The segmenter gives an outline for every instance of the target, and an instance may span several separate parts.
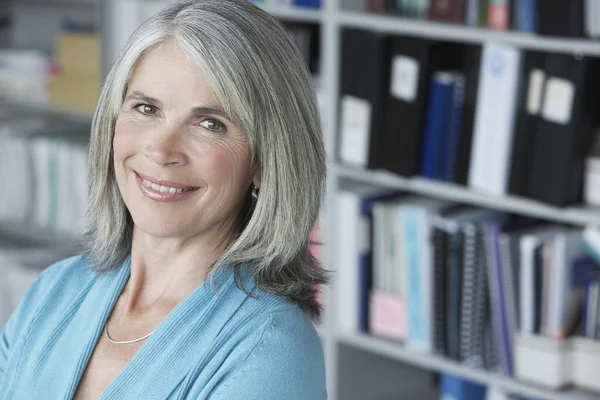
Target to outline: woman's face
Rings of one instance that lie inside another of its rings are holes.
[[[215,240],[232,233],[243,198],[254,178],[250,175],[250,151],[245,133],[226,116],[198,66],[189,60],[185,53],[174,43],[165,43],[145,55],[139,62],[134,72],[121,110],[117,118],[113,143],[115,172],[120,192],[137,228],[154,237],[174,237],[185,239],[201,235],[214,235]]]

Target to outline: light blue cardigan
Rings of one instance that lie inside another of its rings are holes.
[[[217,400],[247,399],[252,400],[326,400],[324,360],[320,341],[312,324],[297,305],[286,299],[257,289],[248,270],[242,268],[242,282],[248,291],[254,290],[251,298],[234,283],[233,267],[226,267],[215,272],[212,290],[208,280],[194,290],[169,314],[101,396],[102,400],[204,399]],[[83,258],[78,256],[60,262],[45,270],[31,287],[23,301],[3,329],[0,339],[0,400],[71,399],[107,319],[129,276],[130,264],[127,260],[121,267],[101,276],[88,269]]]

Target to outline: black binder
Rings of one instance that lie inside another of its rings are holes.
[[[543,35],[579,37],[584,36],[584,0],[538,0],[537,4],[538,18],[538,33]]]
[[[462,125],[459,140],[456,169],[456,183],[467,186],[468,180],[471,149],[473,135],[475,114],[476,110],[482,50],[481,45],[471,45],[466,48],[465,55],[465,95],[464,99]]]
[[[530,197],[552,205],[561,206],[580,202],[582,197],[582,181],[585,156],[591,147],[598,118],[598,59],[559,54],[547,54],[545,65],[547,80],[545,93],[548,93],[550,79],[557,78],[570,82],[574,89],[573,101],[570,118],[567,123],[558,123],[540,115],[537,130],[535,135],[530,182]]]
[[[384,124],[383,114],[389,77],[389,37],[380,33],[351,29],[343,29],[341,33],[341,96],[350,95],[368,101],[371,106],[370,131],[367,168],[378,168],[381,164],[381,140]]]
[[[528,108],[528,99],[530,90],[540,90],[542,100],[544,96],[543,89],[545,86],[545,76],[540,88],[532,88],[532,72],[537,69],[544,70],[544,54],[539,52],[528,51],[523,54],[521,73],[521,82],[519,86],[518,105],[513,138],[510,172],[508,186],[508,192],[514,195],[526,197],[529,196],[529,188],[531,164],[533,153],[534,140],[537,129],[540,111],[532,113]]]

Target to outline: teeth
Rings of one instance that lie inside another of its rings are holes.
[[[171,194],[180,193],[184,191],[188,191],[195,190],[192,188],[187,189],[179,188],[175,188],[158,185],[147,180],[142,180],[144,186],[151,188],[156,191],[158,191],[162,193],[167,193]]]

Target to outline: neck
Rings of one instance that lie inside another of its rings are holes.
[[[208,240],[198,237],[184,239],[172,238],[164,239],[150,236],[134,228],[131,256],[131,273],[130,278],[123,292],[125,299],[123,312],[130,315],[139,314],[146,314],[150,309],[163,308],[171,309],[176,305],[197,287],[205,278],[211,265],[221,256],[231,239]]]

